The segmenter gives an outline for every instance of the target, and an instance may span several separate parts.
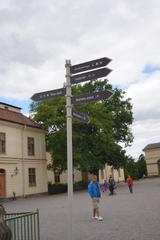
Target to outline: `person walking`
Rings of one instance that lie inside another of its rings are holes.
[[[133,193],[133,179],[129,176],[128,175],[126,182],[127,180],[127,183],[130,193]]]
[[[112,176],[110,176],[109,179],[108,183],[109,181],[109,187],[110,195],[113,195],[114,194],[115,182],[114,177]]]
[[[98,220],[98,221],[102,221],[104,219],[100,216],[99,211],[99,205],[101,196],[100,185],[98,181],[97,180],[97,176],[95,175],[93,175],[92,180],[88,185],[88,192],[92,200],[93,208],[93,217],[91,218]]]

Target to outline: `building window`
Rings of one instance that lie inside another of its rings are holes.
[[[58,172],[54,172],[55,182],[56,183],[60,183],[60,174]]]
[[[6,151],[6,142],[5,137],[6,139],[5,134],[5,133],[0,132],[0,153],[5,153]]]
[[[30,137],[28,137],[28,154],[29,156],[33,156],[35,154],[35,150],[34,147],[35,149],[34,144],[34,138]]]
[[[28,169],[29,179],[29,186],[36,186],[36,169],[34,168],[30,168]]]

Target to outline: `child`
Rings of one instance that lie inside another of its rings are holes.
[[[108,188],[108,184],[107,180],[104,180],[104,190],[105,192]]]

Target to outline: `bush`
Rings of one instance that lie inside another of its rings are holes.
[[[74,183],[74,191],[77,191],[87,189],[88,183],[85,183],[81,181]]]
[[[48,193],[51,194],[56,194],[63,193],[67,192],[67,184],[56,184],[48,183]]]
[[[67,184],[53,184],[49,182],[48,185],[48,194],[56,194],[63,193],[67,192]],[[81,181],[79,182],[74,183],[73,189],[75,190],[73,191],[78,191],[82,190],[87,189],[88,183],[85,183]]]

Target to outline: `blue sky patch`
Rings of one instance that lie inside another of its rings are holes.
[[[143,70],[143,73],[147,74],[151,74],[157,71],[160,71],[160,67],[156,66],[146,65]]]
[[[2,97],[0,97],[0,102],[2,102],[12,105],[22,108],[21,111],[24,115],[25,114],[29,113],[29,106],[31,102],[30,100],[27,101],[14,99]]]

